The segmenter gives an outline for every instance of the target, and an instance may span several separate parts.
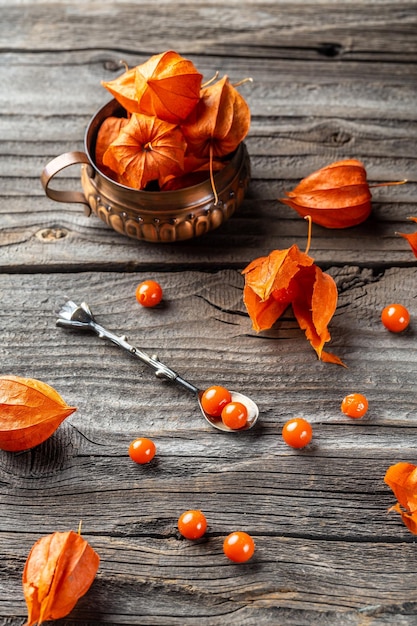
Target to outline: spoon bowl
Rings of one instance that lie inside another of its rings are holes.
[[[246,407],[248,415],[246,425],[239,429],[232,429],[224,424],[221,418],[209,415],[202,407],[201,399],[204,392],[200,390],[198,392],[198,399],[201,412],[210,425],[219,430],[229,432],[239,432],[251,429],[257,421],[259,416],[259,409],[255,402],[247,396],[239,392],[229,390],[233,402],[240,402]]]
[[[119,336],[97,323],[88,304],[84,302],[78,305],[69,299],[59,310],[56,325],[65,328],[73,328],[93,331],[99,338],[107,339],[137,358],[153,369],[156,377],[173,381],[196,395],[200,409],[205,419],[212,427],[228,433],[245,431],[253,427],[259,418],[259,409],[253,400],[243,394],[230,390],[232,401],[239,401],[246,406],[248,417],[246,425],[239,429],[232,429],[225,425],[220,418],[212,417],[204,411],[201,402],[202,391],[186,380],[173,370],[161,362],[155,354],[151,356],[142,350],[129,344],[125,335]]]

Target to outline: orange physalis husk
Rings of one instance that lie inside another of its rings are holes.
[[[120,76],[112,81],[101,81],[103,85],[129,113],[143,113],[176,124],[186,119],[199,101],[202,76],[197,70],[192,62],[182,57],[174,51],[168,51],[152,56],[142,64],[127,70]]]
[[[160,187],[163,191],[179,189],[201,183],[209,178],[210,162],[206,159],[199,159],[193,155],[189,155],[184,157],[184,173],[178,176],[169,175],[163,179],[160,180]],[[219,171],[223,169],[227,162],[215,158],[212,162],[211,167],[212,171]]]
[[[137,113],[141,112],[139,104],[136,95],[136,86],[135,81],[136,69],[135,67],[125,71],[122,75],[112,81],[102,81],[101,83],[114,97],[123,107],[127,111],[130,113]]]
[[[336,285],[332,277],[321,270],[310,256],[302,252],[295,244],[288,249],[272,251],[267,257],[261,257],[251,262],[243,271],[245,278],[243,298],[255,331],[259,332],[270,328],[291,304],[296,318],[302,330],[304,330],[307,338],[321,360],[343,365],[343,363],[338,357],[323,350],[323,345],[331,339],[328,329],[328,325],[336,309],[338,293]]]
[[[55,532],[38,540],[32,547],[26,562],[22,578],[24,594],[28,610],[28,620],[24,626],[39,625],[46,621],[59,619],[68,615],[74,607],[77,602],[88,590],[93,582],[98,569],[100,560],[98,555],[85,539],[73,531],[66,532]]]
[[[413,534],[417,534],[417,466],[406,462],[401,462],[389,467],[384,477],[384,481],[392,490],[398,501],[396,504],[389,508],[389,511],[395,511],[399,513],[404,523]]]
[[[250,125],[250,109],[243,97],[229,81],[229,77],[225,76],[217,82],[202,89],[199,102],[190,116],[181,127],[187,142],[187,152],[195,155],[200,158],[205,157],[209,158],[210,166],[210,176],[216,205],[218,198],[214,182],[213,169],[212,165],[215,157],[221,157],[231,154],[239,145],[247,135]]]
[[[415,232],[410,234],[402,233],[397,233],[401,236],[407,240],[410,246],[415,257],[417,257],[417,232]],[[417,222],[417,217],[409,217],[408,219],[413,222]]]
[[[366,178],[367,174],[364,165],[356,159],[349,159],[336,162],[314,172],[302,180],[294,190],[286,192],[287,198],[281,198],[280,201],[296,210],[303,217],[309,215],[314,223],[329,228],[344,228],[358,225],[367,219],[371,211],[371,196],[370,187],[392,186],[405,184],[406,180],[369,185]]]
[[[131,118],[121,130],[116,140],[111,143],[103,156],[103,163],[118,175],[119,181],[123,184],[136,189],[144,189],[149,182],[161,179],[170,174],[181,174],[183,170],[184,156],[186,145],[183,135],[179,127],[154,117],[141,114],[132,114]]]
[[[200,157],[205,157],[209,158],[225,156],[233,152],[247,135],[250,125],[250,110],[245,100],[238,91],[229,81],[229,77],[225,76],[214,84],[202,89],[199,102],[191,115],[182,127],[188,146],[188,151]]]
[[[74,412],[77,408],[68,406],[58,393],[50,386],[38,380],[8,375],[0,377],[0,449],[11,451],[20,451],[29,449],[43,442],[57,429],[61,422]]]
[[[97,166],[103,173],[108,174],[112,171],[104,165],[103,160],[104,153],[112,142],[116,140],[122,128],[128,123],[128,119],[124,117],[119,117],[112,116],[105,118],[100,127],[97,134],[95,150],[95,161]]]
[[[185,59],[174,51],[168,51],[153,56],[144,63],[135,68],[135,80],[136,96],[141,112],[175,124],[179,123],[187,118],[199,101],[202,76],[197,70],[191,61]]]
[[[313,222],[319,225],[329,228],[342,228],[354,226],[367,219],[371,211],[371,193],[366,178],[366,171],[362,163],[354,159],[335,162],[311,174],[302,180],[294,190],[286,192],[287,198],[280,198],[281,202],[291,207],[303,217],[310,215]]]

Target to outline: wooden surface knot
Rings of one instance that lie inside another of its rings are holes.
[[[37,238],[44,242],[50,242],[67,237],[69,233],[67,229],[59,228],[47,228],[39,230],[36,234]]]

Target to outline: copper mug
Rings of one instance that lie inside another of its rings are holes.
[[[86,131],[84,142],[85,152],[69,152],[56,157],[45,166],[41,176],[41,181],[46,194],[50,198],[59,202],[84,204],[86,215],[90,215],[92,211],[117,232],[136,239],[154,242],[174,242],[188,239],[204,234],[220,225],[231,216],[242,202],[250,180],[250,163],[246,145],[242,142],[224,168],[215,174],[214,182],[218,198],[216,203],[211,182],[208,179],[196,185],[173,191],[147,191],[132,189],[116,182],[108,177],[96,166],[94,157],[96,139],[99,128],[105,118],[124,114],[123,110],[115,99],[105,105],[92,117]],[[81,184],[83,192],[58,190],[51,187],[49,182],[64,168],[81,163]]]

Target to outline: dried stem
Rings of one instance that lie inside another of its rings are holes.
[[[125,60],[121,59],[119,61],[119,65],[125,68],[126,73],[129,69],[128,63]]]
[[[214,204],[217,205],[218,203],[218,196],[215,185],[213,169],[213,146],[211,142],[210,145],[209,161],[210,167],[210,180],[214,196]]]
[[[309,223],[308,228],[307,243],[305,251],[305,254],[308,254],[310,248],[312,236],[312,219],[310,215],[308,215],[304,217],[308,222]]]
[[[210,85],[213,81],[217,79],[219,75],[219,71],[216,71],[213,77],[210,79],[205,83],[201,85],[201,88],[205,88]]]
[[[246,83],[247,82],[253,82],[253,78],[252,77],[248,77],[241,80],[236,83],[232,83],[233,87],[236,87],[241,86],[241,85]]]
[[[370,188],[373,188],[387,186],[392,186],[401,185],[407,183],[408,181],[409,180],[405,179],[401,181],[387,182],[377,184],[369,185]]]

